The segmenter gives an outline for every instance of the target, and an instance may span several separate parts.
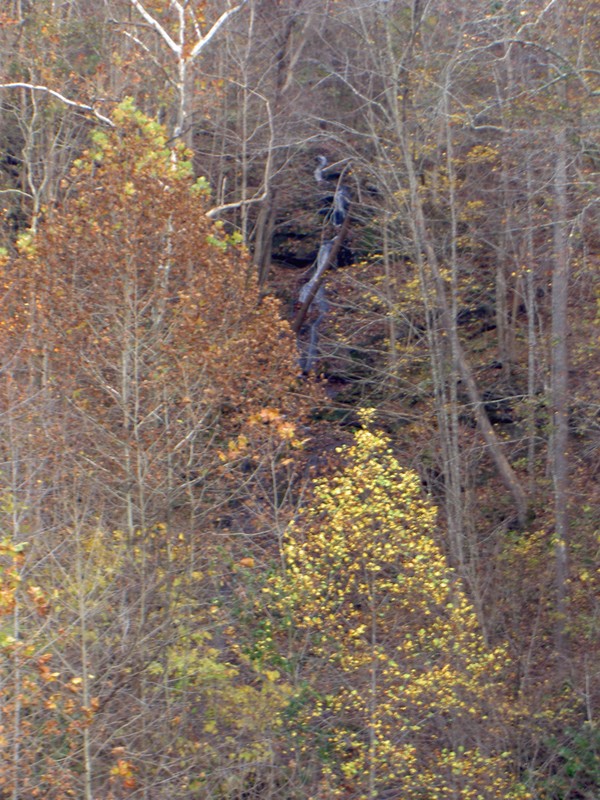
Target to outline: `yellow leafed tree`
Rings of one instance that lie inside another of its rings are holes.
[[[304,737],[320,736],[323,762],[323,797],[366,798],[378,797],[486,799],[528,796],[513,782],[502,745],[502,730],[509,711],[501,699],[500,680],[506,661],[504,650],[485,647],[474,612],[456,576],[433,538],[436,510],[422,497],[418,475],[401,468],[384,436],[365,427],[356,433],[354,445],[340,449],[345,464],[338,474],[316,481],[313,500],[291,529],[285,545],[286,572],[273,580],[270,590],[276,610],[295,637],[303,636],[300,673],[310,687],[294,736],[299,757],[305,752]]]

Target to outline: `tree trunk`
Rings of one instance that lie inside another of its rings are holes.
[[[421,269],[428,267],[433,281],[442,326],[452,345],[459,373],[464,384],[471,403],[478,427],[489,449],[490,454],[500,477],[513,497],[517,521],[520,527],[524,527],[527,519],[528,503],[526,495],[504,452],[486,413],[482,399],[453,322],[445,287],[434,248],[427,231],[421,199],[419,195],[415,168],[408,143],[403,140],[403,155],[409,183],[411,206],[411,222],[415,239],[415,253]]]
[[[569,271],[568,238],[566,218],[567,208],[566,130],[563,125],[556,136],[556,163],[554,180],[555,206],[554,234],[553,239],[554,252],[552,281],[551,370],[552,436],[551,457],[553,477],[555,517],[555,550],[557,609],[557,648],[559,655],[566,656],[567,650],[566,632],[567,610],[568,557],[567,552],[569,532],[568,527],[568,350],[567,338],[568,324],[567,314]]]

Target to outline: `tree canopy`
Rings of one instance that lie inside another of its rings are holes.
[[[482,3],[466,0],[226,0],[11,0],[0,7],[0,790],[1,798],[193,800],[307,800],[413,797],[596,800],[598,793],[598,598],[599,362],[598,35],[596,0],[516,0]]]

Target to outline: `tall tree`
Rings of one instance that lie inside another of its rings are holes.
[[[512,783],[502,752],[501,718],[508,719],[508,709],[496,694],[501,672],[506,666],[502,649],[494,651],[485,648],[475,617],[455,573],[448,566],[434,539],[435,509],[420,497],[419,477],[399,466],[384,435],[364,428],[355,433],[353,445],[341,449],[342,466],[335,475],[315,481],[314,496],[292,525],[284,545],[285,572],[273,580],[274,608],[282,616],[290,638],[280,642],[304,688],[305,705],[300,714],[299,759],[306,748],[307,738],[319,734],[324,755],[322,792],[329,796],[374,798],[379,796],[489,798],[526,797],[526,792]]]
[[[114,111],[116,130],[95,133],[91,147],[73,169],[69,203],[46,219],[36,235],[21,238],[19,258],[3,261],[3,285],[7,294],[0,334],[4,354],[3,412],[15,435],[1,438],[6,461],[23,446],[22,436],[39,450],[44,474],[30,475],[28,461],[14,461],[17,504],[32,483],[47,489],[37,496],[38,509],[27,509],[33,562],[49,583],[63,575],[54,590],[61,598],[61,612],[52,618],[57,656],[86,675],[80,687],[86,699],[101,695],[103,702],[93,733],[84,735],[81,753],[88,797],[107,784],[107,742],[118,742],[137,764],[136,781],[146,792],[169,775],[178,756],[167,715],[159,725],[161,702],[180,707],[168,684],[198,642],[208,640],[210,597],[219,596],[227,564],[247,553],[273,552],[277,545],[277,524],[291,479],[288,457],[295,429],[285,416],[297,419],[305,402],[296,395],[295,345],[274,299],[260,296],[248,255],[207,218],[206,182],[194,182],[185,148],[169,149],[165,130],[127,103]],[[171,742],[157,765],[149,752],[161,742]],[[200,732],[195,717],[189,723],[190,740]],[[181,627],[172,628],[173,614],[181,614]],[[26,414],[37,434],[23,428]],[[228,534],[239,526],[248,536]],[[137,719],[132,727],[124,709]],[[124,780],[133,780],[122,763]],[[42,566],[52,562],[51,576]],[[74,635],[59,637],[64,628]]]

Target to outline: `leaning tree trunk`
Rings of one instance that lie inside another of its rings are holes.
[[[428,269],[435,288],[436,300],[439,307],[442,326],[452,345],[457,367],[473,408],[478,427],[487,445],[491,456],[500,477],[512,496],[515,508],[516,519],[520,527],[525,527],[528,511],[528,503],[526,495],[502,448],[488,417],[470,365],[467,359],[453,322],[445,286],[435,251],[426,227],[422,203],[419,193],[416,173],[409,145],[404,139],[403,148],[404,162],[408,177],[411,209],[410,222],[413,230],[416,257],[422,270]]]

